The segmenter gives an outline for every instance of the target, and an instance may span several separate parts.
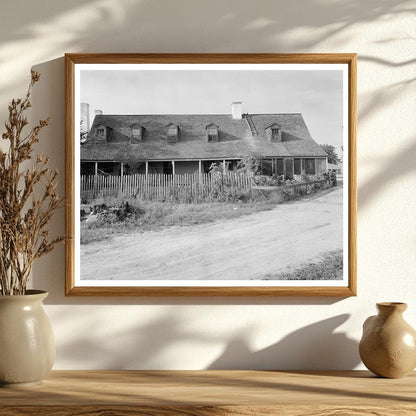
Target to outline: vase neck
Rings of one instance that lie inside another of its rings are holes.
[[[401,314],[407,309],[407,305],[406,303],[394,302],[384,302],[380,303],[377,303],[377,308],[379,312],[380,315],[385,315],[398,314],[396,313]]]

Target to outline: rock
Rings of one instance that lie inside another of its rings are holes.
[[[80,209],[82,211],[86,214],[90,214],[92,211],[92,207],[89,205],[85,204],[81,204]]]
[[[98,214],[94,214],[92,213],[87,216],[85,221],[88,223],[94,223],[98,221],[99,217],[99,215]]]

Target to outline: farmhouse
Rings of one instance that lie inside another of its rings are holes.
[[[327,169],[327,154],[312,138],[301,114],[243,114],[241,102],[232,103],[232,114],[176,115],[166,114],[144,115],[104,115],[100,110],[96,112],[91,128],[89,128],[89,108],[87,103],[81,104],[81,124],[89,131],[87,139],[81,140],[81,174],[121,175],[138,173],[147,174],[155,173],[168,174],[201,173],[208,172],[213,162],[222,163],[224,169],[235,170],[239,161],[254,154],[262,158],[261,167],[263,175],[284,175],[287,179],[302,174],[313,175],[325,173]]]

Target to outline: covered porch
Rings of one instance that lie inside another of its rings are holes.
[[[237,164],[242,159],[218,159],[214,160],[200,159],[198,160],[151,160],[145,161],[138,167],[137,171],[130,173],[149,174],[166,174],[171,175],[194,174],[196,173],[201,174],[209,172],[212,164],[217,164],[222,166],[224,171],[233,171],[237,169]]]
[[[271,157],[262,159],[260,167],[262,175],[271,176],[276,175],[283,176],[287,179],[292,179],[296,176],[303,175],[320,175],[328,172],[328,167],[327,158],[290,157],[278,158]]]
[[[98,161],[100,160],[93,161],[89,161],[81,160],[80,171],[81,175],[101,175],[122,176],[127,173],[126,171],[127,165],[126,163],[117,161]]]
[[[122,176],[128,174],[142,174],[146,175],[153,174],[178,175],[189,174],[203,174],[209,172],[213,164],[221,165],[224,172],[235,171],[242,158],[227,158],[225,159],[172,160],[149,160],[143,161],[133,164],[117,161],[81,161],[81,175],[101,175]],[[276,175],[283,176],[287,179],[292,179],[296,176],[305,175],[320,175],[328,172],[328,165],[327,158],[293,157],[285,157],[281,158],[271,157],[266,157],[261,159],[260,168],[261,175],[270,176]]]

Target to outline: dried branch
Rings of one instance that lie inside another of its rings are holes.
[[[42,129],[49,125],[50,119],[42,120],[23,137],[23,132],[28,123],[24,112],[31,107],[30,99],[33,86],[40,78],[40,74],[35,71],[31,71],[31,79],[25,99],[12,100],[9,106],[9,117],[5,124],[5,132],[1,135],[2,139],[8,141],[8,150],[0,153],[0,295],[20,295],[25,293],[28,283],[33,262],[39,258],[51,252],[57,244],[64,240],[65,236],[51,238],[50,233],[46,228],[55,212],[63,203],[56,191],[58,171],[51,171],[48,165],[50,159],[38,155],[32,167],[28,169],[23,169],[23,164],[32,158],[34,145],[39,141],[39,134]]]

